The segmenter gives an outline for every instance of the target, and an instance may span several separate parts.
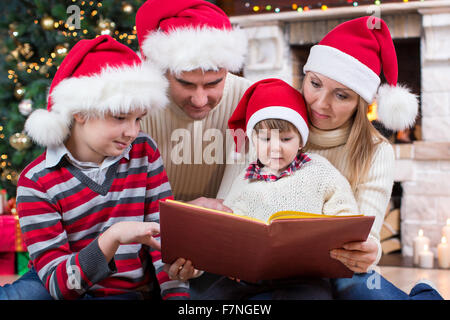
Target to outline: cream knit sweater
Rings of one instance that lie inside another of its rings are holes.
[[[377,242],[379,248],[377,258],[375,264],[379,261],[382,252],[380,242],[380,231],[383,223],[386,210],[392,191],[394,172],[394,162],[395,160],[393,148],[389,143],[385,142],[378,145],[372,161],[372,166],[365,180],[358,185],[355,194],[354,194],[361,214],[376,217],[369,236]],[[348,179],[350,170],[346,165],[347,151],[345,147],[351,128],[349,124],[335,130],[329,131],[319,130],[311,126],[308,140],[316,147],[307,151],[319,154],[327,159]],[[224,199],[230,191],[233,180],[240,172],[244,168],[246,164],[235,165],[229,164],[226,169],[217,197]],[[254,151],[250,150],[253,154],[247,159],[252,162],[254,158]]]
[[[310,213],[333,215],[345,215],[358,214],[358,207],[349,183],[345,177],[327,160],[320,155],[307,153],[311,160],[305,163],[296,171],[275,181],[253,180],[245,179],[246,168],[238,175],[225,199],[224,204],[232,209],[235,213],[255,218],[266,222],[274,212],[278,211],[291,210]]]
[[[175,199],[188,201],[202,196],[206,197],[215,198],[220,185],[225,168],[225,150],[230,150],[225,148],[232,148],[232,138],[227,142],[225,134],[229,118],[246,90],[252,83],[248,80],[228,73],[225,82],[223,95],[218,105],[203,120],[195,121],[187,116],[181,108],[171,101],[165,109],[152,112],[142,120],[142,130],[151,136],[156,142],[160,151],[168,177]]]

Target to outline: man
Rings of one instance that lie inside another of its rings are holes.
[[[137,12],[136,21],[137,34],[143,59],[158,66],[164,71],[169,82],[169,104],[164,111],[152,113],[143,120],[142,129],[156,140],[172,187],[175,199],[189,201],[198,205],[224,210],[229,209],[221,205],[221,200],[215,200],[225,168],[227,150],[230,150],[232,141],[226,139],[227,121],[247,88],[251,85],[250,81],[234,75],[229,72],[238,72],[243,65],[247,48],[247,40],[243,30],[233,29],[227,16],[221,9],[210,3],[202,0],[149,0],[143,4]]]

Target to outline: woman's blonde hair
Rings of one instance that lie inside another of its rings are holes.
[[[376,146],[383,141],[388,141],[375,128],[369,120],[367,116],[369,104],[359,96],[359,101],[354,115],[349,136],[346,144],[347,164],[346,164],[350,174],[348,178],[353,190],[356,191],[356,186],[366,178],[372,164],[372,160],[376,150]]]

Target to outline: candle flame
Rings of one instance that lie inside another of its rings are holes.
[[[430,250],[429,249],[429,248],[428,244],[424,244],[423,250],[426,251]]]
[[[450,218],[448,218],[446,223],[449,227],[450,225]]]
[[[422,229],[420,229],[418,233],[418,234],[421,238],[423,235],[424,234]]]
[[[444,235],[441,239],[441,243],[446,244],[447,243],[447,239]]]

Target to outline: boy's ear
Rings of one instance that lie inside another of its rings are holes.
[[[74,120],[78,123],[80,124],[84,124],[86,122],[87,118],[86,116],[80,113],[77,113],[73,115]]]

